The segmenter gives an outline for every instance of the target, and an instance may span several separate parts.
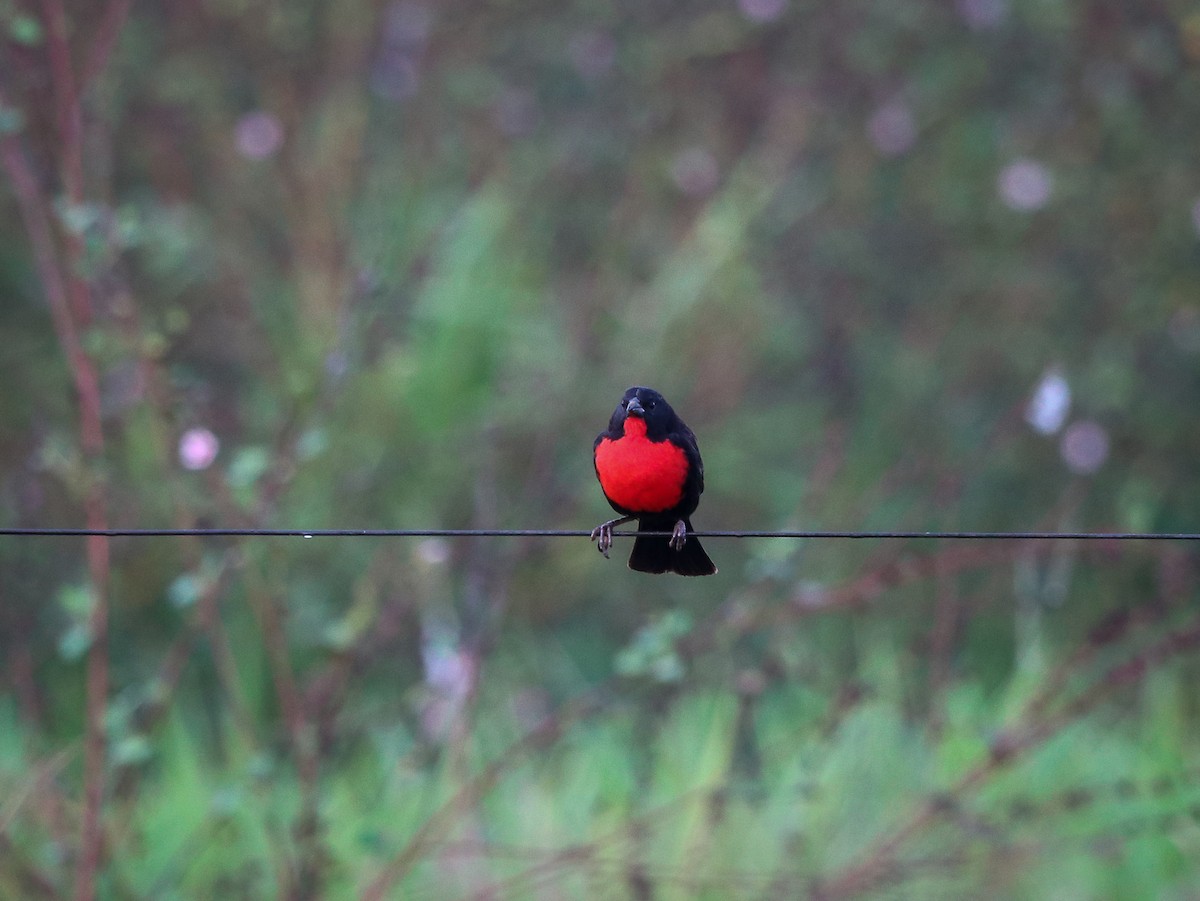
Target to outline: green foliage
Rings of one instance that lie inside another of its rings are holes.
[[[640,628],[635,634],[629,646],[621,650],[614,658],[614,668],[616,673],[623,676],[647,676],[656,681],[668,683],[681,681],[685,676],[684,664],[674,645],[692,629],[691,618],[683,611],[674,610],[666,613],[661,618]]]
[[[707,469],[697,528],[1197,530],[1200,355],[1199,16],[1176,3],[1144,10],[1087,2],[613,4],[318,3],[81,4],[31,6],[0,1],[0,380],[0,518],[4,525],[151,527],[589,527],[607,516],[587,451],[625,386],[658,386],[697,430]],[[98,894],[105,898],[413,897],[1186,897],[1197,882],[1197,557],[1189,544],[712,541],[716,579],[647,579],[577,541],[112,539],[102,562],[78,540],[0,538],[0,897],[64,897],[88,855],[79,828],[89,796],[86,693],[105,663]],[[1055,420],[1036,429],[1030,401],[1057,375],[1068,388]]]

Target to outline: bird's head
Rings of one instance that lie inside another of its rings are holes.
[[[654,440],[661,440],[669,434],[675,415],[673,410],[660,393],[651,388],[636,386],[628,389],[624,394],[620,404],[614,414],[614,420],[619,420],[625,432],[644,430],[647,436]],[[636,423],[640,421],[640,425],[632,425],[630,419]]]

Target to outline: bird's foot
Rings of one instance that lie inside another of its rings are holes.
[[[591,531],[590,540],[596,542],[598,551],[607,559],[609,555],[609,550],[613,543],[613,528],[631,521],[634,517],[629,516],[621,518],[613,519],[599,525]]]
[[[591,533],[590,540],[596,542],[598,551],[607,559],[609,555],[608,552],[613,542],[612,531],[614,522],[610,521],[598,525]]]
[[[675,525],[671,537],[668,542],[670,547],[677,552],[683,549],[687,536],[687,530],[684,520],[679,520]]]

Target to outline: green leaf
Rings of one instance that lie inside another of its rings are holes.
[[[92,634],[87,622],[74,622],[61,635],[58,641],[58,651],[61,658],[68,662],[77,662],[86,654],[92,643]]]
[[[691,629],[691,617],[683,611],[672,610],[638,630],[629,646],[618,652],[614,661],[614,668],[617,674],[628,677],[647,676],[657,682],[672,683],[681,681],[686,674],[686,668],[674,644]]]
[[[29,14],[19,13],[12,17],[9,22],[9,34],[14,42],[27,46],[35,46],[42,43],[44,36],[44,30],[40,22]]]
[[[271,461],[267,448],[256,446],[240,448],[234,452],[227,471],[227,476],[230,484],[233,488],[238,489],[251,487],[268,471]]]
[[[182,610],[192,606],[202,595],[207,585],[203,578],[194,573],[183,573],[174,579],[167,588],[167,599],[174,608]]]
[[[13,134],[21,131],[25,123],[24,113],[18,109],[0,104],[0,136],[8,134]]]

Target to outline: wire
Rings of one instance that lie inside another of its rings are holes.
[[[275,537],[322,538],[345,537],[402,538],[468,538],[513,537],[577,538],[591,536],[591,530],[533,529],[321,529],[217,528],[167,529],[115,528],[109,529],[63,528],[0,528],[0,537]],[[818,531],[717,530],[688,532],[697,538],[851,539],[1022,540],[1133,541],[1200,541],[1200,533],[1179,532],[1161,533],[1124,532],[984,531]],[[671,536],[670,532],[644,532],[618,529],[612,534],[618,537]]]

